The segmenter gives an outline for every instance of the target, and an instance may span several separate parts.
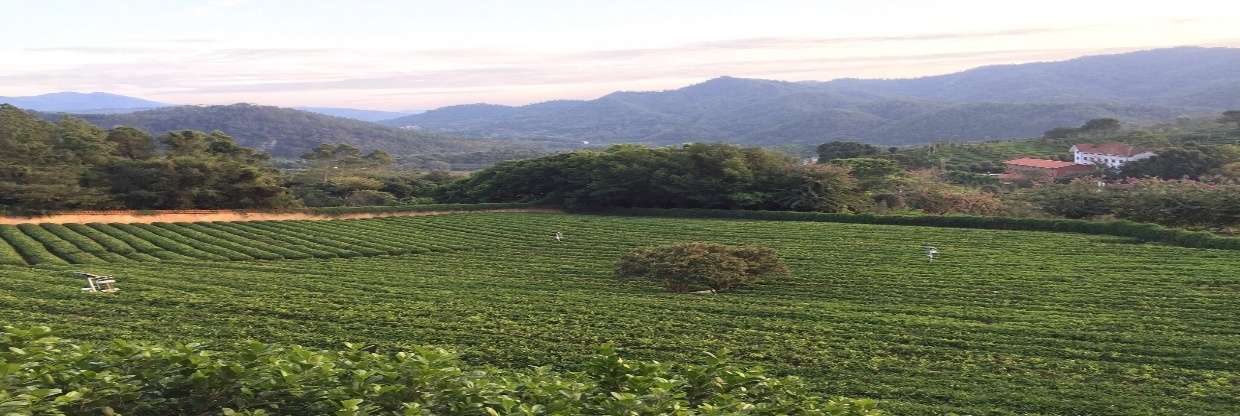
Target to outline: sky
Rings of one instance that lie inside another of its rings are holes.
[[[984,65],[1068,59],[1079,56],[1188,45],[1240,47],[1240,1],[1103,1],[763,0],[570,1],[566,0],[372,0],[334,1],[232,0],[174,1],[0,0],[0,96],[32,95],[60,91],[102,91],[179,104],[224,104],[242,102],[284,106],[329,106],[401,111],[482,102],[515,105],[558,99],[592,99],[617,90],[663,90],[676,88],[724,75],[794,81],[845,78],[904,78],[948,73]]]

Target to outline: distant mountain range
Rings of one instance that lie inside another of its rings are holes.
[[[853,139],[882,144],[916,144],[945,139],[978,140],[1036,136],[1053,127],[1078,125],[1091,118],[1112,117],[1139,123],[1162,121],[1181,115],[1197,115],[1240,107],[1240,49],[1183,47],[1113,55],[1090,56],[1066,61],[983,67],[954,74],[913,79],[881,80],[844,79],[825,82],[791,82],[723,77],[676,90],[656,92],[618,92],[590,101],[555,101],[516,107],[483,104],[452,106],[382,122],[391,125],[427,131],[493,138],[542,138],[663,144],[693,141],[720,141],[760,145],[787,144],[814,144],[836,139]]]
[[[84,93],[70,92],[59,92],[33,96],[11,97],[0,96],[0,104],[6,103],[24,109],[45,112],[97,113],[119,113],[137,111],[168,106],[168,104],[137,98],[101,92]]]
[[[266,151],[277,157],[296,158],[323,143],[347,143],[365,150],[381,149],[397,155],[446,155],[471,153],[510,152],[537,150],[534,143],[508,141],[500,142],[444,137],[371,123],[286,108],[245,104],[219,106],[176,106],[119,114],[71,114],[104,128],[124,125],[141,129],[156,135],[179,130],[221,131],[235,138],[241,145]],[[58,120],[64,113],[45,113],[38,113],[45,119]]]
[[[0,97],[0,101],[30,110],[75,113],[103,126],[126,124],[157,133],[173,129],[224,130],[248,145],[265,149],[278,156],[294,156],[320,142],[343,142],[400,153],[462,150],[466,141],[442,139],[446,136],[486,138],[525,145],[535,141],[562,149],[586,141],[596,144],[631,142],[665,145],[693,141],[719,141],[753,145],[811,145],[842,138],[896,146],[946,140],[970,141],[1037,136],[1050,128],[1078,125],[1092,118],[1113,117],[1132,123],[1149,123],[1240,108],[1240,49],[1185,47],[1086,57],[1058,62],[989,66],[947,75],[910,79],[875,80],[845,79],[822,82],[794,82],[722,77],[675,90],[652,92],[616,92],[594,100],[561,100],[516,107],[486,104],[452,106],[417,114],[327,107],[301,107],[307,111],[251,105],[211,106],[181,106],[104,93],[58,93],[29,97]]]
[[[58,92],[33,96],[7,97],[0,96],[0,104],[7,103],[20,108],[42,112],[88,114],[121,114],[172,106],[176,105],[127,96],[98,92],[89,93],[67,92]],[[299,110],[339,117],[371,122],[391,119],[419,113],[416,111],[396,112],[332,107],[298,107]]]
[[[392,119],[420,113],[420,111],[412,111],[400,112],[369,110],[347,108],[325,107],[296,107],[296,109],[311,112],[327,115],[363,121],[374,122]]]

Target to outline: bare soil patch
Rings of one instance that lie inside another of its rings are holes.
[[[27,217],[0,217],[0,224],[13,225],[27,223],[134,223],[226,221],[311,220],[358,219],[400,216],[426,216],[471,213],[504,212],[561,212],[557,209],[547,208],[500,208],[502,209],[459,211],[418,211],[367,213],[317,214],[298,212],[251,212],[228,210],[137,211],[86,211],[59,213],[50,215]]]

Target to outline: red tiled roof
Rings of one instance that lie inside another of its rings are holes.
[[[1048,169],[1056,169],[1068,167],[1076,165],[1076,164],[1072,162],[1027,158],[1021,158],[1004,162],[1005,164],[1012,165]]]
[[[1126,144],[1114,142],[1099,144],[1079,144],[1075,145],[1076,149],[1081,152],[1125,157],[1129,157],[1146,152],[1146,150],[1133,147]]]

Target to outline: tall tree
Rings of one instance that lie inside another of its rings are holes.
[[[13,106],[0,105],[0,209],[27,211],[92,208],[105,208],[113,205],[110,199],[101,188],[97,187],[90,175],[92,166],[106,161],[110,151],[102,131],[78,119],[64,118],[55,124],[49,123]]]
[[[834,141],[819,145],[817,149],[819,163],[826,163],[832,160],[841,159],[859,158],[879,154],[880,150],[878,147],[863,143],[843,141]]]
[[[158,151],[157,144],[151,136],[140,130],[129,127],[122,126],[111,129],[107,133],[107,141],[113,144],[114,155],[121,158],[132,160],[144,160],[152,158],[156,156]]]
[[[1195,147],[1185,147],[1165,150],[1153,157],[1125,164],[1122,168],[1122,175],[1129,177],[1155,177],[1165,179],[1176,179],[1185,178],[1196,179],[1213,171],[1221,166],[1225,162],[1217,154],[1206,149]]]
[[[1120,130],[1123,126],[1119,120],[1111,118],[1099,118],[1097,119],[1092,119],[1086,122],[1080,129],[1081,131],[1088,132],[1111,132]]]

